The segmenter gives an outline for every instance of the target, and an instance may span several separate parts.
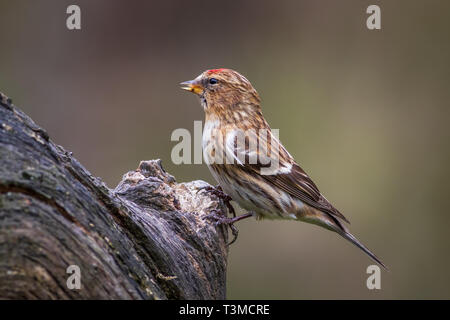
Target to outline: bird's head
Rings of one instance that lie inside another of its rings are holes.
[[[222,69],[213,69],[205,71],[193,80],[180,83],[181,88],[194,93],[200,97],[201,103],[208,117],[223,119],[238,120],[236,117],[245,117],[254,116],[255,112],[260,114],[260,99],[257,92],[246,78],[234,70],[221,68]]]

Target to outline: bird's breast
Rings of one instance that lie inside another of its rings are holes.
[[[207,120],[204,127],[203,131],[202,142],[203,156],[205,161],[208,165],[213,163],[216,155],[217,149],[217,140],[219,139],[220,131],[220,122],[217,120]]]

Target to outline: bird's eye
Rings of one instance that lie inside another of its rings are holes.
[[[210,78],[209,81],[210,84],[217,84],[218,82],[219,81],[215,78]]]

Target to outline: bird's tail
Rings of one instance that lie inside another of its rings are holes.
[[[338,231],[337,231],[341,236],[348,240],[363,251],[373,260],[380,265],[387,271],[389,271],[388,267],[372,252],[365,246],[354,236],[349,232],[345,230],[340,230]]]
[[[373,253],[349,232],[348,228],[342,223],[338,217],[333,216],[328,213],[323,212],[317,209],[313,210],[315,211],[309,212],[307,211],[302,213],[300,217],[302,221],[315,224],[337,233],[346,239],[366,253],[369,257],[386,270],[389,270],[385,264]]]

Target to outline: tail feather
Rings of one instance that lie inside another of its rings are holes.
[[[341,236],[348,240],[363,251],[373,260],[380,265],[387,271],[389,271],[388,267],[372,252],[369,249],[356,239],[357,238],[347,231],[341,231],[343,232],[338,232]]]
[[[337,233],[363,251],[373,260],[387,271],[389,271],[388,267],[373,253],[349,232],[348,228],[336,217],[330,214],[315,209],[312,211],[303,211],[300,217],[301,220],[310,223],[315,224]]]

